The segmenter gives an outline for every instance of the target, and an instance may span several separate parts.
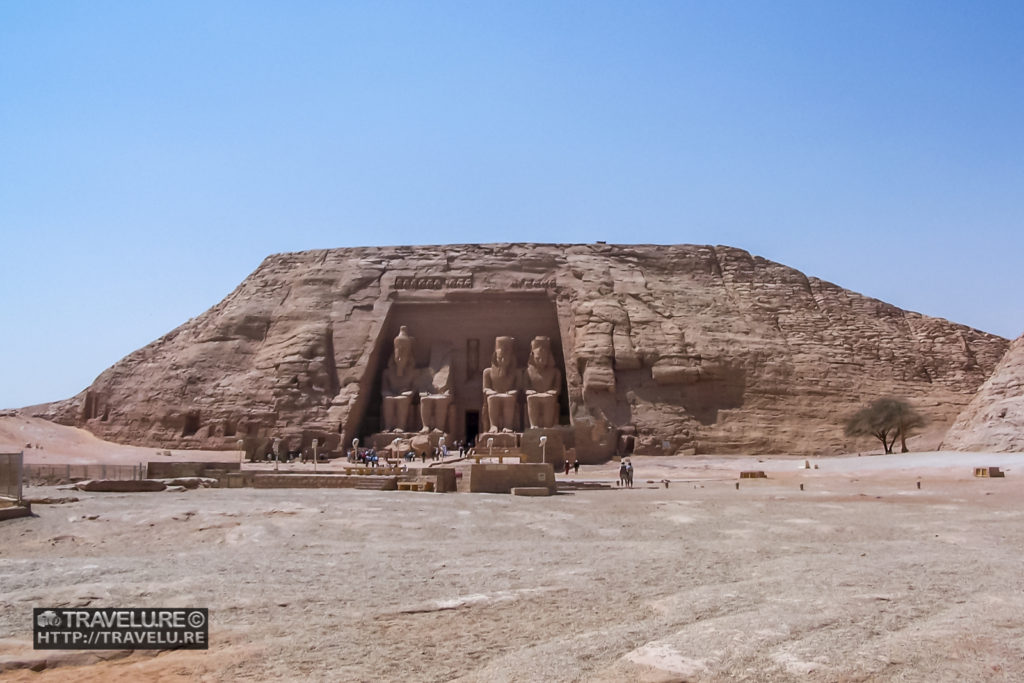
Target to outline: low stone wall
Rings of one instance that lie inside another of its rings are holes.
[[[554,471],[552,464],[532,463],[496,464],[463,464],[457,469],[463,474],[458,484],[459,492],[501,493],[508,494],[515,487],[546,487],[554,494],[556,487]]]
[[[95,480],[79,482],[76,486],[78,490],[94,492],[149,492],[162,491],[168,487],[164,482],[145,479],[141,480]]]
[[[13,505],[2,507],[0,507],[0,521],[28,516],[32,516],[31,507],[29,504],[23,504],[21,505]]]
[[[158,479],[188,477],[200,477],[215,476],[207,473],[212,471],[233,472],[240,471],[240,464],[236,462],[200,462],[190,461],[184,462],[162,461],[149,461],[147,465],[147,478]]]
[[[266,473],[254,475],[251,480],[253,488],[357,488],[371,490],[397,490],[398,476],[388,476],[361,475],[297,474]],[[231,487],[233,475],[228,475],[228,487]]]
[[[422,474],[416,479],[422,479],[434,482],[434,491],[441,493],[452,492],[457,490],[457,484],[456,469],[453,467],[435,467],[422,469]]]

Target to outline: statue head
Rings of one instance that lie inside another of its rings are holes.
[[[408,334],[408,330],[406,326],[401,326],[399,333],[394,339],[393,363],[399,367],[407,367],[413,363],[413,347],[415,339]]]
[[[495,339],[495,350],[492,359],[492,366],[506,369],[512,367],[515,359],[514,352],[515,338],[510,336],[500,336]]]
[[[550,338],[545,336],[537,336],[531,342],[531,351],[529,360],[529,364],[533,367],[542,368],[548,368],[552,363],[552,355]]]

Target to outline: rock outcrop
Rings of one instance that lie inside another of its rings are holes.
[[[992,374],[961,413],[944,438],[942,448],[951,450],[1005,452],[1024,452],[1024,334],[1014,341]]]
[[[223,301],[104,371],[85,392],[47,407],[42,416],[86,428],[111,441],[170,448],[230,448],[266,448],[270,437],[286,437],[288,448],[309,448],[313,437],[331,449],[379,429],[380,376],[399,325],[407,323],[420,344],[456,334],[458,397],[479,389],[479,376],[498,334],[516,334],[523,367],[533,335],[549,336],[564,376],[562,423],[574,426],[577,454],[629,447],[640,453],[825,453],[857,449],[843,434],[842,418],[868,400],[887,394],[907,398],[934,423],[951,423],[990,374],[1009,345],[1005,339],[950,322],[898,309],[735,248],[706,246],[598,245],[505,244],[333,249],[270,256]]]

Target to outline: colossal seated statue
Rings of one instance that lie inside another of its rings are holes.
[[[537,336],[531,342],[531,351],[526,372],[525,390],[529,423],[531,428],[547,428],[557,426],[559,406],[558,401],[561,385],[561,373],[555,364],[549,337]]]
[[[521,384],[520,372],[515,363],[514,351],[515,339],[509,336],[496,337],[491,366],[483,370],[483,391],[490,424],[489,431],[509,433],[515,431],[515,411]]]
[[[419,391],[420,413],[422,425],[421,432],[426,433],[433,431],[447,432],[449,407],[452,401],[451,380],[451,349],[449,345],[433,344],[430,367],[422,369],[422,384]]]
[[[407,326],[401,326],[399,333],[394,339],[394,351],[382,378],[382,418],[384,431],[405,432],[408,428],[410,407],[415,397],[420,373],[415,366],[413,351],[415,339],[408,334]]]

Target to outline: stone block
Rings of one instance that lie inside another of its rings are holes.
[[[552,495],[552,491],[546,487],[514,487],[510,491],[511,495],[518,496],[536,497],[543,496],[548,496]]]
[[[164,490],[166,486],[165,482],[149,479],[143,480],[94,480],[78,482],[75,487],[82,491],[99,492],[151,492]]]
[[[460,491],[479,493],[510,493],[513,487],[545,487],[554,492],[556,487],[554,469],[551,464],[528,463],[518,464],[485,464],[463,466],[459,468],[463,473],[462,481],[459,488]]]
[[[1005,473],[998,467],[978,467],[974,469],[974,477],[1000,478],[1005,477]]]

